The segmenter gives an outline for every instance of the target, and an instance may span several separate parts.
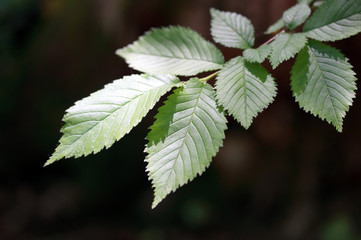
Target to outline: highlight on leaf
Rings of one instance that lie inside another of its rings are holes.
[[[317,1],[313,2],[312,6],[313,8],[317,8],[321,6],[325,1],[326,0],[315,0]]]
[[[240,57],[236,57],[225,64],[225,65],[219,73],[217,77],[216,86],[216,96],[218,101],[244,128],[248,129],[254,118],[273,101],[276,94],[276,85],[272,76],[259,64],[246,62],[244,58]]]
[[[292,30],[299,26],[303,24],[310,15],[311,14],[311,10],[309,6],[305,3],[300,3],[284,12],[283,16],[283,20],[288,29]]]
[[[185,76],[192,76],[202,72],[220,69],[224,61],[224,57],[215,45],[207,41],[196,32],[190,29],[183,27],[172,27],[152,29],[134,43],[116,51],[117,54],[125,59],[129,66],[139,71],[154,74],[171,74]]]
[[[310,5],[314,0],[299,0],[296,2],[301,3],[305,4]]]
[[[287,33],[282,33],[277,35],[276,39],[271,43],[272,49],[272,51],[269,57],[271,64],[274,70],[280,63],[281,63],[295,56],[305,45],[307,41],[306,36],[302,33],[297,33],[293,34]]]
[[[173,88],[177,88],[168,97],[163,106],[158,109],[158,113],[147,137],[148,142],[145,149],[148,175],[154,189],[153,209],[169,194],[204,172],[222,145],[227,125],[226,113],[230,113],[245,129],[249,128],[255,117],[272,103],[277,93],[277,88],[274,78],[261,64],[267,57],[274,69],[283,62],[297,55],[296,60],[291,72],[291,87],[293,95],[301,108],[325,120],[335,126],[338,131],[342,131],[343,120],[355,96],[356,86],[356,78],[348,59],[336,49],[319,41],[333,41],[349,37],[361,32],[361,0],[327,0],[323,1],[297,0],[298,4],[284,12],[282,18],[268,28],[266,33],[274,35],[257,48],[252,48],[255,41],[254,28],[249,19],[237,13],[222,11],[211,9],[211,34],[214,41],[227,47],[241,49],[240,54],[225,63],[221,51],[214,45],[189,28],[172,26],[152,29],[133,43],[116,51],[119,56],[123,57],[130,67],[145,74],[126,76],[107,85],[102,89],[79,101],[67,111],[63,119],[65,123],[61,130],[63,134],[55,151],[45,165],[63,158],[86,156],[111,146],[138,124],[163,96]],[[214,71],[199,80],[195,75],[209,71]],[[181,82],[176,75],[192,77]],[[207,82],[216,76],[214,88]],[[311,12],[309,5],[317,9],[307,21]],[[295,32],[303,24],[303,33]]]
[[[327,0],[323,3],[319,7],[305,24],[303,30],[307,35],[307,37],[317,40],[322,41],[334,41],[343,39],[357,34],[361,32],[361,0]]]
[[[346,113],[352,104],[352,100],[355,96],[356,84],[355,85],[356,78],[351,66],[348,62],[347,58],[336,49],[332,47],[323,44],[317,41],[311,40],[300,53],[297,57],[295,64],[292,70],[291,84],[293,93],[297,102],[306,112],[310,112],[314,115],[319,117],[334,125],[338,131],[342,132],[342,123]]]
[[[220,11],[215,9],[211,9],[211,33],[213,38],[215,42],[219,43],[227,47],[230,47],[242,49],[247,49],[252,47],[254,43],[254,28],[250,20],[243,16],[239,14],[232,12],[228,12]]]
[[[262,63],[269,55],[271,53],[272,49],[271,45],[267,44],[260,47],[256,49],[246,49],[243,53],[244,57],[248,60],[246,61],[253,62]]]
[[[48,165],[59,159],[64,158],[86,156],[92,153],[96,153],[105,148],[109,148],[113,143],[121,138],[137,125],[159,99],[163,95],[173,87],[179,85],[179,79],[172,75],[131,75],[115,81],[107,85],[102,89],[79,101],[72,107],[68,109],[66,114],[63,119],[65,123],[61,130],[63,135],[60,140],[60,144],[45,165]]]
[[[216,104],[215,97],[215,92],[210,84],[204,83],[197,78],[193,78],[186,83],[183,87],[175,90],[173,94],[169,96],[163,107],[160,107],[154,123],[147,137],[148,143],[145,150],[147,154],[146,161],[148,163],[146,168],[149,173],[149,178],[152,182],[154,189],[154,195],[153,208],[170,193],[202,173],[209,165],[212,159],[216,154],[223,143],[227,120]]]

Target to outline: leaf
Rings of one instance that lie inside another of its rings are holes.
[[[219,102],[241,125],[247,129],[251,124],[254,117],[271,103],[276,95],[276,85],[272,76],[259,64],[246,62],[242,57],[236,57],[227,62],[217,76],[216,87],[216,97]]]
[[[157,75],[153,76],[145,75],[131,75],[115,81],[107,85],[102,89],[75,103],[75,105],[67,110],[67,114],[64,117],[65,124],[60,131],[64,134],[60,140],[60,144],[54,153],[45,165],[48,165],[59,159],[63,158],[86,156],[93,152],[96,153],[104,148],[109,148],[113,143],[121,138],[137,125],[159,99],[163,95],[173,87],[179,85],[179,79],[171,75]]]
[[[277,34],[276,40],[271,43],[272,49],[272,51],[269,58],[272,66],[274,70],[280,63],[281,63],[295,56],[305,45],[307,41],[307,40],[304,34],[302,33],[291,34],[287,33],[283,33],[278,35]]]
[[[342,124],[344,116],[352,104],[352,100],[355,96],[356,84],[355,85],[356,78],[351,66],[348,62],[347,58],[336,49],[321,43],[317,41],[311,40],[307,46],[301,51],[297,58],[292,70],[291,85],[293,93],[300,106],[307,112],[309,112],[334,125],[338,131],[342,132]]]
[[[305,3],[300,3],[285,11],[283,14],[283,20],[285,24],[289,30],[292,30],[304,23],[310,15],[311,14],[311,10],[309,6]]]
[[[312,5],[313,8],[317,8],[321,6],[325,1],[323,0],[317,0],[319,1],[315,1]]]
[[[276,22],[270,26],[269,27],[266,31],[265,34],[271,34],[279,31],[286,26],[285,25],[285,24],[282,18],[280,19]]]
[[[243,49],[251,48],[254,43],[254,28],[250,20],[243,16],[237,13],[220,11],[215,9],[211,9],[211,33],[214,41],[228,47]]]
[[[327,0],[317,9],[308,21],[304,24],[303,30],[309,38],[315,39],[321,41],[334,41],[343,39],[358,34],[361,30],[361,0]]]
[[[171,27],[151,30],[141,37],[134,43],[116,51],[118,55],[124,58],[131,67],[142,72],[158,74],[170,74],[186,76],[191,76],[206,71],[218,69],[222,66],[224,59],[222,54],[212,43],[208,42],[197,33],[190,29],[182,27],[175,27]]]
[[[313,0],[299,0],[296,2],[301,3],[302,3],[310,5]]]
[[[254,62],[261,63],[268,57],[272,50],[271,45],[263,45],[256,49],[246,49],[243,53],[244,57],[250,62]]]
[[[146,158],[147,166],[147,170],[155,192],[155,196],[152,207],[153,208],[170,193],[202,173],[209,165],[213,156],[215,156],[222,144],[227,121],[224,115],[218,108],[215,101],[215,94],[213,88],[208,84],[204,83],[197,78],[193,78],[187,82],[183,88],[175,90],[174,94],[170,95],[164,106],[162,106],[156,116],[156,120],[147,137],[149,142],[145,150],[148,154]]]

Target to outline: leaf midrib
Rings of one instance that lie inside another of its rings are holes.
[[[319,30],[326,27],[331,27],[329,26],[333,24],[342,25],[338,23],[341,21],[346,20],[347,20],[352,17],[356,15],[361,15],[361,13],[355,13],[357,14],[353,14],[344,18],[339,19],[335,21],[328,22],[323,25],[318,26],[307,31],[305,32],[310,32],[312,31]],[[353,27],[352,25],[351,27]],[[340,32],[342,32],[341,30]]]
[[[238,29],[233,28],[233,26],[228,23],[225,18],[224,18],[217,13],[219,18],[230,28],[245,42],[247,46],[245,47],[249,48],[251,47],[248,41],[248,40],[245,39],[237,30]],[[242,22],[242,19],[241,20]]]
[[[288,24],[287,23],[288,27],[289,27],[293,26],[294,28],[294,21],[296,17],[300,11],[300,9],[298,9],[297,11],[296,9],[296,14],[292,15],[294,16],[292,17],[291,18]]]
[[[76,140],[69,144],[63,144],[64,146],[68,146],[73,144],[77,142],[80,139],[91,131],[100,124],[106,120],[106,119],[114,114],[122,108],[131,102],[136,100],[141,97],[145,95],[149,95],[149,93],[155,90],[159,92],[161,88],[166,86],[170,84],[166,84],[162,86],[157,87],[159,88],[154,88],[148,91],[143,92],[134,98],[128,100],[118,107],[111,113],[105,117],[101,120],[97,120],[96,122],[98,122],[84,133],[80,135],[76,134],[72,135],[73,134],[67,134],[67,136],[64,135],[63,137],[75,136],[79,136]],[[71,126],[73,126],[72,124]]]
[[[321,77],[327,90],[329,101],[331,102],[332,106],[332,110],[334,114],[335,118],[336,122],[337,120],[338,125],[340,124],[339,121],[338,117],[335,110],[335,106],[333,101],[333,97],[331,95],[329,88],[327,84],[327,82],[324,76],[323,71],[317,59],[316,53],[315,55],[313,51],[313,50],[309,45],[308,47],[312,56],[315,60],[316,65],[317,69],[321,72]]]
[[[279,37],[283,36],[287,37],[287,41],[283,44],[284,46],[279,53],[277,59],[273,54],[274,51],[272,51],[273,58],[275,65],[279,65],[284,59],[285,58],[281,56],[284,55],[284,51],[285,52],[287,48],[285,46],[288,46],[291,38],[293,36],[290,34],[282,33]]]
[[[158,55],[147,53],[141,53],[131,52],[127,52],[127,54],[141,55],[157,57],[173,59],[185,60],[200,61],[213,63],[218,65],[222,65],[222,63],[217,63],[219,62],[212,61],[208,59],[189,58],[183,58],[176,56],[170,56]]]
[[[203,91],[203,89],[205,86],[205,84],[203,84],[200,90],[199,95],[193,109],[189,123],[187,127],[187,132],[186,130],[185,136],[180,147],[179,147],[177,155],[172,165],[171,169],[171,173],[174,172],[174,168],[176,161],[180,160],[179,159],[180,154],[181,150],[183,147],[185,143],[186,138],[188,135],[190,127],[192,123],[192,121],[200,99]],[[169,179],[171,175],[172,174],[168,174],[168,177],[166,182],[168,183]]]
[[[351,15],[351,13],[345,16],[344,14],[342,18],[340,18],[340,17],[336,19],[331,19],[322,25],[316,25],[315,27],[311,28],[305,32],[309,32],[320,29],[321,28],[323,28],[334,23],[336,23],[343,20],[347,19],[354,16],[355,15],[361,15],[361,12],[357,12],[359,13],[352,13]],[[337,12],[335,13],[338,13],[334,15],[336,15],[339,13]]]

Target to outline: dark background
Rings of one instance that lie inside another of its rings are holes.
[[[134,72],[126,66],[125,62],[114,54],[115,50],[132,42],[152,27],[175,25],[189,26],[211,41],[209,7],[241,13],[249,18],[256,28],[257,46],[270,37],[262,34],[269,24],[276,21],[285,9],[295,4],[297,0],[188,0],[182,1],[150,0],[0,0],[0,112],[1,116],[0,161],[0,239],[27,239],[32,240],[59,239],[128,239],[151,240],[180,239],[292,239],[361,240],[361,127],[361,97],[357,97],[345,119],[343,133],[338,133],[333,126],[301,110],[291,95],[289,82],[292,59],[271,72],[278,81],[279,91],[274,103],[255,119],[254,123],[247,132],[231,118],[223,147],[204,174],[167,197],[156,209],[151,210],[152,190],[146,175],[143,150],[147,128],[153,123],[154,110],[129,134],[109,149],[88,157],[62,160],[46,168],[42,167],[54,150],[60,137],[61,120],[65,110],[75,102],[116,79]],[[331,44],[341,50],[350,60],[357,75],[361,77],[361,35]],[[241,52],[237,50],[221,48],[227,60]]]

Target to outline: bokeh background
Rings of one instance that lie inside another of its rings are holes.
[[[151,211],[152,189],[146,175],[143,150],[147,128],[153,123],[154,110],[129,134],[108,150],[83,158],[62,160],[46,168],[42,167],[58,144],[64,111],[75,102],[116,79],[135,72],[127,67],[124,61],[114,54],[115,50],[132,42],[152,27],[175,25],[187,26],[201,33],[206,39],[211,40],[209,29],[210,24],[209,7],[238,12],[248,17],[255,25],[258,46],[270,37],[262,35],[269,24],[275,22],[285,9],[295,4],[296,0],[184,0],[180,1],[158,0],[0,0],[0,111],[1,117],[0,158],[0,239],[25,239],[29,240],[122,239],[128,240],[203,239],[211,240],[226,239],[290,239],[361,240],[361,95],[357,99],[345,118],[343,134],[339,133],[327,123],[299,109],[290,92],[289,73],[293,59],[282,65],[272,72],[278,81],[279,91],[274,103],[254,120],[254,124],[247,131],[230,118],[224,146],[205,173],[169,196],[155,209]],[[361,76],[361,35],[331,44],[340,49],[350,60],[357,75]],[[241,53],[237,50],[221,48],[227,60]],[[264,67],[271,68],[268,62]]]

